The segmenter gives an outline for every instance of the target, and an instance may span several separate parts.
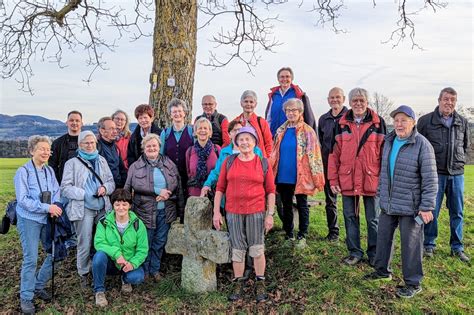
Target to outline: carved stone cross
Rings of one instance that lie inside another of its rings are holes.
[[[230,243],[228,233],[211,229],[212,225],[212,211],[210,202],[208,198],[194,197],[190,197],[187,201],[184,220],[184,224],[174,223],[169,230],[168,239],[165,249],[167,253],[183,255],[181,278],[181,285],[183,289],[195,293],[199,293],[213,291],[217,290],[216,267],[216,263],[222,264],[231,262],[230,255]]]

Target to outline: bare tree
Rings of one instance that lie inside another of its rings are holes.
[[[14,78],[18,83],[20,88],[31,93],[32,61],[37,59],[54,63],[64,68],[63,51],[71,51],[75,53],[85,50],[86,54],[85,63],[91,70],[85,81],[89,82],[97,69],[106,69],[105,52],[114,51],[118,42],[126,33],[132,41],[145,36],[153,36],[153,64],[150,76],[150,103],[154,106],[159,124],[164,126],[168,121],[165,108],[168,101],[173,97],[183,98],[191,105],[196,58],[196,32],[225,16],[232,16],[235,22],[231,28],[218,31],[211,39],[216,45],[230,47],[223,56],[212,50],[209,60],[203,64],[214,67],[222,67],[236,60],[243,62],[249,71],[258,64],[262,51],[273,51],[279,44],[272,32],[279,15],[271,15],[277,7],[286,4],[286,0],[135,0],[132,8],[123,8],[105,0],[0,0],[0,61],[3,79]],[[439,0],[424,0],[420,3],[413,0],[399,0],[397,26],[387,41],[396,46],[405,39],[411,41],[413,47],[419,47],[415,41],[415,25],[412,17],[427,7],[434,11],[447,5]],[[345,7],[344,0],[314,0],[309,2],[317,24],[329,25],[336,33],[344,31],[337,22]],[[198,9],[208,19],[198,28],[197,15]],[[114,29],[115,36],[103,35],[106,28]],[[154,29],[146,32],[148,23],[154,23]],[[366,0],[371,2],[376,8],[376,0]],[[407,6],[415,1],[419,6]],[[264,9],[268,16],[258,9]],[[305,3],[301,0],[300,7]]]
[[[390,120],[390,112],[393,110],[394,104],[389,98],[380,93],[376,92],[373,95],[373,99],[370,105],[377,113],[380,116],[387,122],[391,121]]]

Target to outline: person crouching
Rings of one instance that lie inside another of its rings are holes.
[[[122,275],[122,293],[132,293],[132,286],[144,282],[144,273],[142,265],[148,254],[148,246],[147,231],[145,226],[141,220],[130,210],[132,199],[130,192],[123,189],[117,189],[111,196],[111,200],[113,207],[113,211],[108,214],[98,222],[94,240],[94,244],[96,251],[92,263],[92,270],[94,281],[94,288],[96,305],[103,307],[109,304],[105,295],[105,275]]]

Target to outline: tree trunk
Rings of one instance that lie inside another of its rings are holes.
[[[170,125],[170,118],[167,112],[167,103],[174,97],[179,98],[186,101],[189,110],[188,121],[191,119],[193,87],[197,46],[196,42],[197,24],[197,4],[195,0],[155,0],[156,7],[154,33],[153,46],[153,63],[152,72],[150,76],[150,94],[149,103],[155,108],[155,118],[158,125],[162,127]]]

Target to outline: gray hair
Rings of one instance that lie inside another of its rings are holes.
[[[294,79],[294,75],[293,70],[289,67],[283,67],[279,69],[277,73],[277,78],[279,78],[280,73],[284,71],[288,71],[290,73],[292,80]]]
[[[205,123],[207,123],[209,127],[211,136],[213,132],[212,127],[212,125],[210,121],[206,118],[204,117],[202,117],[195,121],[193,128],[194,134],[196,135],[197,130],[200,124]]]
[[[369,98],[369,94],[368,94],[367,90],[366,90],[362,88],[353,88],[349,93],[349,97],[348,95],[349,101],[350,102],[351,102],[353,98],[357,96],[361,96],[365,98],[368,103],[370,102]]]
[[[329,91],[328,95],[335,91],[339,92],[344,98],[345,96],[343,89],[339,87],[334,87]]]
[[[144,149],[146,144],[146,143],[154,139],[156,140],[160,148],[161,148],[161,142],[160,138],[157,134],[153,133],[149,133],[144,137],[143,138],[141,144],[141,148]]]
[[[37,144],[41,142],[45,142],[49,144],[51,147],[52,142],[50,138],[51,137],[38,135],[33,135],[28,138],[28,142],[27,149],[28,147],[28,152],[32,153],[36,148]]]
[[[181,106],[186,114],[188,113],[188,108],[185,101],[177,98],[172,98],[167,105],[167,109],[168,115],[171,115],[171,108],[173,107],[177,107]]]
[[[286,111],[287,107],[291,106],[291,105],[295,104],[298,110],[302,113],[304,112],[304,105],[302,101],[300,99],[296,98],[289,98],[283,105],[283,110]]]
[[[457,96],[457,93],[455,89],[451,87],[447,87],[442,89],[439,95],[438,100],[439,102],[441,99],[443,94],[446,93],[456,96]]]
[[[251,90],[245,90],[242,95],[240,99],[241,103],[248,97],[252,97],[256,103],[257,101],[257,96],[256,92],[255,92]]]
[[[95,142],[97,143],[97,139],[95,135],[92,131],[88,130],[85,130],[80,133],[78,137],[78,143],[80,144],[86,137],[91,136],[93,137]]]
[[[98,129],[105,129],[105,122],[108,121],[113,121],[113,119],[112,118],[107,116],[108,117],[104,117],[100,118],[97,124]]]

